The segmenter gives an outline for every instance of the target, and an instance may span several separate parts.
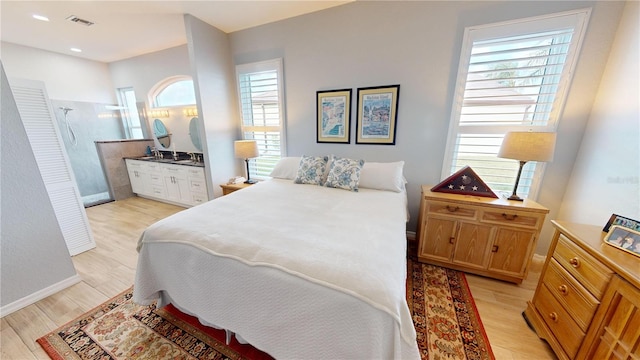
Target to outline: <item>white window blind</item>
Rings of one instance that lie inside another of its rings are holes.
[[[511,192],[517,175],[518,161],[496,157],[505,134],[510,131],[541,131],[554,132],[560,117],[590,12],[587,9],[465,29],[447,148],[442,175],[443,179],[468,164],[495,192]],[[518,192],[519,196],[535,198],[543,164],[529,161],[525,166],[519,183]]]
[[[238,65],[236,68],[242,125],[241,129],[244,139],[257,141],[260,157],[250,160],[249,167],[251,178],[267,178],[275,165],[284,154],[284,110],[283,101],[282,60],[277,59],[258,63]]]

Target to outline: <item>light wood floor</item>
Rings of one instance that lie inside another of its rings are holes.
[[[1,319],[0,359],[48,359],[47,355],[34,340],[72,320],[126,289],[133,284],[137,259],[136,242],[142,231],[149,225],[184,208],[140,198],[131,198],[88,208],[87,212],[97,245],[95,249],[73,257],[73,262],[83,281],[60,292]],[[520,286],[472,275],[466,276],[494,352],[497,359],[556,359],[548,345],[537,337],[527,326],[521,315],[528,299],[532,298],[542,263],[537,261],[525,282]]]

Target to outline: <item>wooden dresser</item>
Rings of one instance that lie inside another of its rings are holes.
[[[531,200],[513,201],[484,197],[443,193],[430,191],[431,186],[423,185],[422,189],[418,231],[417,238],[419,242],[418,257],[420,261],[516,283],[521,283],[526,277],[540,229],[549,210]]]
[[[601,227],[560,221],[552,221],[556,229],[533,299],[529,302],[523,316],[540,337],[546,340],[560,359],[640,359],[640,258],[608,245],[603,242],[605,234]]]

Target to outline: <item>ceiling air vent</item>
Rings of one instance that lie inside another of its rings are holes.
[[[95,23],[84,19],[82,19],[74,15],[71,15],[66,18],[66,19],[72,22],[73,22],[87,26],[90,26],[94,24]]]

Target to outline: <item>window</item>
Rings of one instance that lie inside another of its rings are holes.
[[[285,154],[284,118],[282,68],[282,59],[267,61],[236,66],[237,82],[239,96],[241,119],[241,128],[243,139],[248,140],[257,140],[260,157],[250,160],[249,165],[250,176],[258,179],[268,177],[275,165]]]
[[[164,107],[177,106],[192,105],[196,104],[194,85],[191,77],[187,76],[173,76],[161,81],[150,91],[149,102],[153,108]]]
[[[125,131],[126,138],[131,139],[140,139],[144,138],[144,134],[138,112],[136,103],[136,99],[134,89],[129,87],[130,88],[119,88],[118,93],[121,105],[120,107],[123,124]]]
[[[512,192],[519,164],[516,160],[496,158],[505,133],[512,131],[540,131],[555,132],[561,114],[580,46],[590,13],[589,9],[501,23],[465,28],[447,145],[442,174],[443,179],[468,164],[494,191]],[[535,198],[543,167],[543,163],[529,162],[524,166],[517,193],[523,197]]]

